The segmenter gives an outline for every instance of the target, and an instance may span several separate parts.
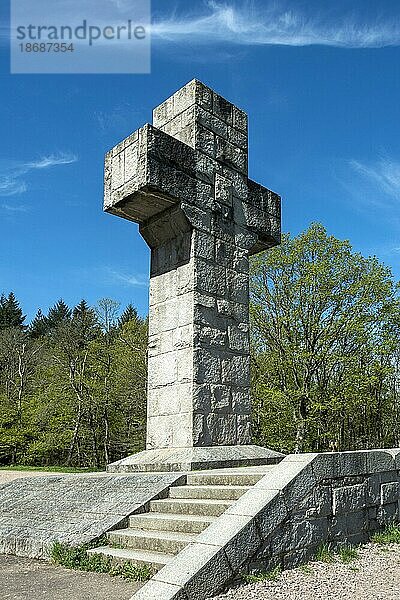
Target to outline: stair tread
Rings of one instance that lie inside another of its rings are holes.
[[[160,552],[137,549],[127,549],[115,548],[108,546],[102,546],[86,551],[91,554],[103,554],[110,557],[128,560],[136,560],[153,563],[167,564],[175,555]]]
[[[111,531],[109,534],[114,534],[127,536],[134,537],[151,538],[155,538],[165,540],[171,540],[182,541],[190,543],[196,541],[197,535],[181,533],[177,532],[172,532],[160,530],[145,530],[129,528]]]
[[[195,475],[207,475],[211,474],[222,475],[242,475],[255,474],[264,475],[269,471],[277,465],[275,464],[268,465],[263,465],[255,466],[224,468],[210,469],[206,470],[192,471],[188,474]]]
[[[182,504],[199,504],[219,505],[223,504],[230,505],[236,501],[232,500],[233,501],[226,499],[222,500],[203,498],[205,499],[191,498],[168,498],[159,500],[151,501],[151,504],[167,504],[171,503]]]
[[[182,521],[209,522],[211,523],[216,520],[217,517],[207,515],[203,516],[197,515],[189,515],[174,513],[162,513],[153,512],[149,513],[144,513],[135,515],[131,515],[130,520],[133,521],[136,517],[139,519],[143,519],[143,518],[151,520],[153,519],[168,520]]]
[[[218,490],[222,490],[224,491],[228,489],[235,490],[244,491],[248,490],[252,486],[246,485],[238,485],[208,484],[204,484],[204,485],[196,483],[197,484],[192,484],[188,483],[187,485],[179,486],[174,486],[174,489],[181,488],[199,489],[200,490],[205,489]]]

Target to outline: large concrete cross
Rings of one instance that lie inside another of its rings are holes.
[[[139,230],[151,249],[148,380],[147,451],[116,464],[109,470],[148,469],[163,462],[186,468],[213,463],[222,465],[260,462],[269,451],[251,446],[250,404],[249,301],[249,256],[278,244],[280,240],[280,197],[248,178],[248,134],[247,115],[197,80],[193,80],[153,111],[153,125],[147,124],[111,150],[106,156],[105,177],[105,211],[139,223]]]

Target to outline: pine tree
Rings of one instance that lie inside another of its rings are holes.
[[[34,318],[29,326],[29,334],[32,339],[35,339],[44,336],[48,332],[49,328],[48,320],[46,316],[42,312],[40,308],[39,308]]]
[[[118,322],[119,327],[121,327],[125,324],[130,321],[133,321],[138,322],[139,318],[137,311],[131,303],[130,304],[129,303],[119,319]]]
[[[98,321],[94,309],[93,310],[83,298],[80,303],[73,309],[72,320],[81,341],[83,345],[89,341],[95,338],[98,333],[99,329]]]
[[[23,313],[21,308],[13,292],[10,292],[8,296],[6,296],[3,293],[0,297],[0,329],[4,329],[9,327],[13,327],[24,328],[24,321],[26,317]]]
[[[68,306],[61,298],[51,309],[50,307],[47,317],[48,329],[51,330],[56,329],[60,325],[71,321],[72,313],[71,309]]]

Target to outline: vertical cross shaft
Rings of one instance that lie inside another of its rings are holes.
[[[106,157],[105,210],[139,223],[141,233],[151,249],[147,439],[147,449],[208,448],[218,446],[242,446],[250,444],[249,291],[249,255],[278,244],[280,237],[280,198],[270,191],[248,179],[248,152],[247,115],[195,79],[153,111],[153,126],[146,125],[112,150]]]

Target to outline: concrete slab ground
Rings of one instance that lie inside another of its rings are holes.
[[[124,580],[118,577],[114,578],[104,574],[90,573],[69,570],[41,561],[11,556],[0,555],[0,600],[128,600],[142,584]]]

